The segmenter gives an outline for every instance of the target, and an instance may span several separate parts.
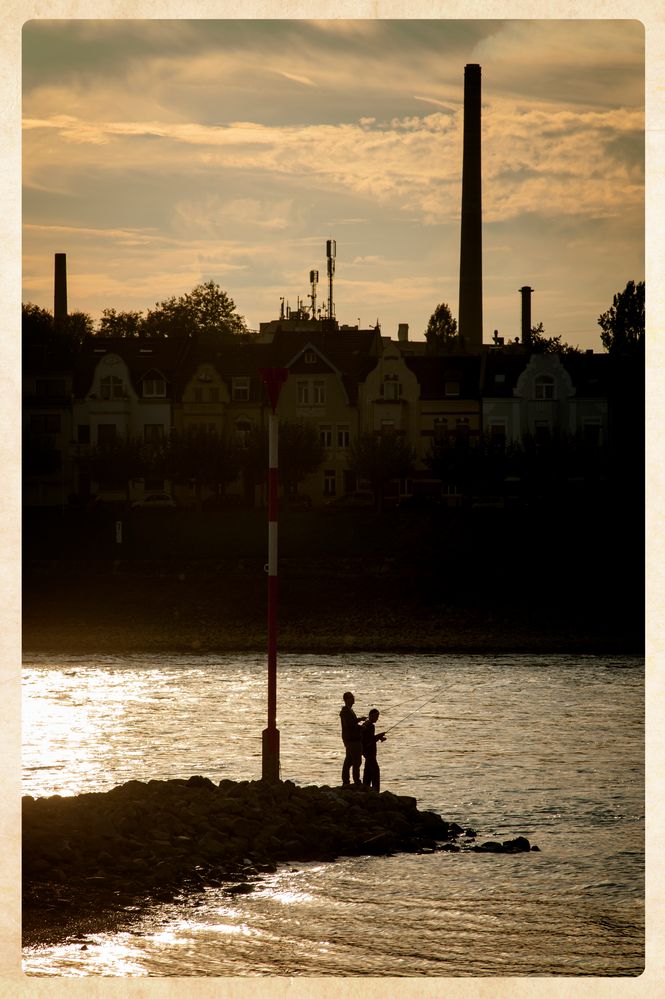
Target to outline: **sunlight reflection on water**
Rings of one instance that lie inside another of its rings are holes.
[[[479,830],[481,838],[528,837],[542,852],[510,857],[477,854],[348,858],[333,864],[298,864],[261,877],[252,892],[230,903],[223,887],[208,890],[196,899],[156,906],[138,919],[134,932],[97,935],[80,945],[26,951],[26,971],[32,975],[628,975],[638,973],[642,962],[643,824],[643,672],[639,660],[584,657],[289,656],[280,661],[278,695],[282,777],[300,784],[338,784],[341,764],[338,715],[342,690],[354,689],[360,714],[376,703],[388,736],[380,751],[383,788],[417,797],[419,806]],[[256,779],[260,772],[261,731],[265,724],[265,664],[262,656],[106,657],[97,661],[36,657],[24,666],[24,792],[35,796],[107,789],[131,779],[166,779],[200,773],[214,779]]]

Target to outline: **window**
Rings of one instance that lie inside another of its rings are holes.
[[[64,379],[37,379],[35,385],[35,391],[37,396],[46,397],[57,397],[66,395],[66,383]]]
[[[325,404],[325,383],[322,381],[314,381],[313,386],[313,405],[321,405]]]
[[[466,446],[469,440],[469,419],[465,417],[457,418],[456,422],[455,435],[457,443]]]
[[[234,425],[236,442],[240,447],[244,448],[248,447],[250,434],[252,429],[252,425],[250,421],[246,419],[237,419]]]
[[[309,382],[303,381],[299,381],[297,384],[297,400],[299,405],[309,405]]]
[[[551,427],[549,421],[539,420],[535,420],[534,434],[536,443],[544,443],[550,438]]]
[[[232,395],[233,401],[249,401],[250,391],[249,377],[234,377],[232,380]]]
[[[550,376],[542,375],[535,378],[535,398],[538,400],[554,400],[554,379]]]
[[[459,397],[460,393],[460,383],[457,381],[446,381],[444,387],[444,393],[446,397]]]
[[[220,399],[220,392],[219,387],[211,387],[208,391],[208,395],[210,403],[219,403]]]
[[[444,442],[447,436],[448,426],[448,421],[446,417],[435,417],[433,423],[433,434],[435,442]]]
[[[123,384],[122,379],[115,376],[106,376],[100,379],[100,391],[102,400],[108,400],[122,398],[123,394]]]
[[[203,389],[198,387],[194,389],[193,393],[194,397],[194,402],[199,403],[203,402]]]
[[[324,496],[331,497],[336,496],[336,473],[334,469],[329,469],[324,471]]]
[[[497,384],[501,384],[505,383],[505,374],[501,373],[496,373],[494,376],[494,382]]]
[[[323,447],[328,448],[332,447],[332,426],[328,425],[320,425],[320,442]]]
[[[348,425],[338,425],[337,430],[337,448],[347,449],[350,445],[350,431]]]
[[[81,445],[90,445],[90,425],[77,425],[77,443]]]
[[[164,397],[166,394],[166,384],[163,378],[156,376],[150,376],[143,379],[143,396],[147,398],[152,397]]]
[[[489,431],[490,435],[490,439],[492,446],[498,449],[502,449],[505,445],[506,439],[506,427],[504,422],[495,422],[490,424]]]
[[[304,360],[306,364],[312,364],[316,363],[317,359],[317,355],[315,351],[306,351],[304,355]]]
[[[381,420],[381,434],[391,434],[395,433],[396,429],[395,422],[394,420]]]
[[[590,420],[585,422],[583,428],[583,439],[585,444],[596,447],[601,445],[601,425],[599,420]]]
[[[102,446],[112,444],[117,440],[117,428],[115,424],[108,424],[100,423],[97,428],[97,443]]]
[[[30,431],[36,434],[56,434],[60,433],[61,427],[61,421],[60,414],[33,414],[30,419]]]
[[[396,400],[400,397],[402,388],[401,384],[397,381],[390,379],[386,379],[382,387],[384,399],[389,400]]]
[[[147,443],[158,443],[164,440],[164,430],[165,429],[163,424],[144,424],[144,441]]]

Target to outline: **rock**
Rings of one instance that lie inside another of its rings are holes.
[[[336,787],[298,786],[290,781],[278,782],[221,780],[218,785],[200,774],[185,778],[128,782],[104,793],[86,793],[75,797],[23,798],[23,863],[25,912],[58,927],[46,906],[64,906],[54,900],[53,884],[65,884],[71,912],[94,906],[117,911],[147,898],[170,897],[179,890],[200,891],[208,885],[224,885],[233,875],[241,878],[233,893],[252,890],[246,878],[275,870],[278,863],[306,860],[331,861],[338,856],[391,854],[398,850],[460,853],[460,846],[452,841],[465,830],[429,810],[418,811],[416,798],[385,791],[378,793]],[[462,848],[485,852],[517,853],[533,850],[525,836],[503,842]],[[476,831],[466,830],[468,841]]]

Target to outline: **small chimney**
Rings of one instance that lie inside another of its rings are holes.
[[[519,289],[522,297],[521,312],[521,337],[523,346],[527,348],[531,348],[531,330],[532,326],[531,313],[531,295],[534,289],[528,286],[524,286]]]
[[[409,326],[407,323],[398,323],[398,342],[408,342]]]
[[[62,327],[66,321],[68,312],[67,301],[67,286],[66,257],[66,253],[55,253],[55,260],[54,289],[54,322],[56,327]]]

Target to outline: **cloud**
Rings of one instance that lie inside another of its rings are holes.
[[[174,176],[185,170],[213,177],[217,171],[248,171],[290,184],[296,177],[303,190],[337,189],[353,193],[363,199],[419,217],[424,224],[437,224],[456,217],[459,209],[461,162],[461,115],[435,112],[423,116],[368,122],[303,125],[277,129],[249,121],[236,121],[226,126],[209,126],[194,122],[85,121],[70,114],[26,119],[27,182],[43,188],[58,166],[71,171],[74,185],[76,170],[170,173]],[[641,110],[590,111],[571,109],[556,112],[540,107],[528,109],[506,100],[487,104],[483,112],[484,204],[487,220],[505,219],[527,211],[541,214],[572,213],[584,216],[611,215],[626,203],[637,204],[643,196],[641,165],[634,151],[634,140],[644,124]],[[257,201],[245,203],[249,222],[277,227],[289,200],[282,197],[278,212],[265,214]],[[68,147],[76,144],[76,158]]]

